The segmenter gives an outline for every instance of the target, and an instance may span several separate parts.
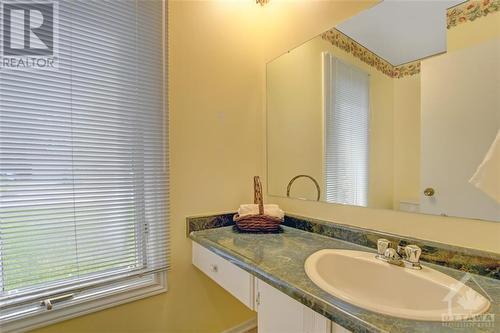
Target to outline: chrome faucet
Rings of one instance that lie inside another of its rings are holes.
[[[386,239],[378,239],[377,244],[377,253],[376,258],[387,262],[391,264],[413,269],[422,269],[419,260],[422,250],[417,245],[397,246],[396,250],[392,245],[390,241]]]

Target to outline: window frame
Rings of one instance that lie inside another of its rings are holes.
[[[48,310],[36,301],[25,306],[16,308],[15,312],[18,313],[24,310],[25,314],[13,315],[13,318],[2,321],[2,332],[8,333],[13,332],[22,332],[45,326],[112,307],[129,302],[163,293],[168,290],[167,277],[167,271],[148,274],[142,277],[133,277],[124,281],[101,287],[94,288],[74,293],[74,298],[70,300],[55,304],[53,310]],[[38,304],[39,309],[35,310]]]
[[[23,332],[50,325],[63,321],[141,299],[168,292],[167,273],[166,269],[151,273],[146,273],[142,275],[129,277],[97,287],[83,289],[79,291],[65,293],[73,294],[73,298],[56,303],[50,311],[43,304],[35,300],[24,305],[14,307],[10,310],[0,309],[0,325],[2,333]],[[163,100],[164,126],[168,128],[168,111],[167,107],[168,89],[167,76],[168,72],[167,57],[167,27],[168,5],[167,0],[162,0],[162,37],[163,43],[161,44],[163,55],[163,84],[164,96]],[[168,163],[168,152],[164,156],[166,168],[165,177],[169,178]],[[165,131],[163,142],[168,142],[168,131]],[[2,281],[2,274],[0,265],[0,285]],[[4,315],[8,319],[3,319]]]

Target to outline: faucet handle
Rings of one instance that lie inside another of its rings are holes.
[[[408,245],[404,248],[405,254],[405,259],[409,262],[413,264],[417,264],[419,263],[419,259],[422,252],[421,248],[419,246],[415,245]]]
[[[377,253],[382,256],[386,255],[385,254],[385,251],[389,248],[391,248],[391,243],[389,240],[381,238],[377,240]]]

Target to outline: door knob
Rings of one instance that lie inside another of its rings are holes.
[[[430,197],[434,196],[435,192],[436,191],[432,188],[426,188],[424,191],[424,195]]]

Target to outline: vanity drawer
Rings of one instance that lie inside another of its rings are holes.
[[[212,252],[197,243],[193,242],[192,249],[192,261],[194,265],[248,307],[253,310],[253,304],[254,284],[252,275]]]

